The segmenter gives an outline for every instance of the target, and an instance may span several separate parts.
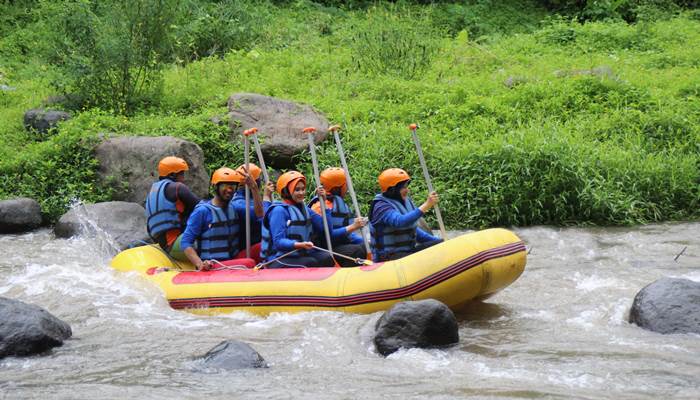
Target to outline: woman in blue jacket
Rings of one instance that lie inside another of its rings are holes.
[[[443,241],[418,227],[418,220],[438,202],[439,198],[436,192],[430,193],[425,201],[420,207],[416,207],[408,196],[409,190],[410,176],[404,170],[397,168],[391,168],[384,171],[379,175],[378,180],[382,193],[376,195],[371,204],[369,212],[372,237],[372,254],[374,263],[398,259],[441,242]]]
[[[334,260],[328,252],[315,249],[311,237],[315,232],[323,235],[324,229],[322,216],[311,210],[304,202],[306,194],[306,179],[300,172],[290,171],[281,175],[277,181],[276,187],[283,201],[274,202],[268,209],[263,220],[262,233],[262,257],[271,262],[267,268],[320,267],[331,267],[335,266]],[[356,221],[351,225],[334,229],[330,228],[331,240],[338,239],[360,228],[362,223]],[[325,197],[325,191],[319,187],[318,192],[320,197]],[[295,252],[278,259],[274,260],[292,251]]]

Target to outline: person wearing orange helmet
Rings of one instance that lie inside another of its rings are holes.
[[[334,229],[348,226],[355,222],[354,215],[344,200],[347,189],[347,182],[345,172],[342,168],[334,167],[330,167],[320,173],[320,181],[326,193],[326,199],[325,203],[330,227]],[[353,232],[349,232],[345,235],[332,241],[332,248],[334,252],[345,255],[353,259],[362,259],[366,257],[366,253],[363,240],[360,236]],[[314,196],[310,202],[309,205],[313,211],[320,215],[321,211],[321,205],[318,196]],[[342,267],[356,266],[356,264],[348,259],[340,258],[337,260]],[[319,241],[321,247],[328,248],[324,234],[314,239]],[[361,227],[365,226],[367,222],[366,218],[361,218],[358,222]]]
[[[190,216],[182,240],[182,247],[187,258],[199,270],[207,270],[212,268],[214,262],[219,262],[234,259],[239,251],[239,234],[240,228],[237,214],[228,206],[238,183],[243,179],[237,172],[230,168],[224,167],[218,169],[212,174],[211,183],[215,196],[209,201],[205,201],[198,204]],[[251,260],[241,260],[243,265],[250,261],[250,266],[256,264]]]
[[[410,175],[405,171],[398,168],[391,168],[382,172],[377,179],[382,193],[376,195],[371,203],[369,212],[372,237],[371,241],[373,260],[379,262],[397,259],[421,250],[443,241],[417,227],[418,220],[439,201],[438,193],[434,192],[430,193],[425,201],[420,207],[416,207],[408,196],[409,192]]]
[[[262,198],[259,190],[262,169],[253,163],[249,163],[250,172],[246,171],[245,165],[239,166],[236,170],[240,177],[237,189],[229,205],[237,215],[240,222],[240,234],[243,239],[246,233],[245,212],[246,208],[245,197],[245,186],[249,188],[253,204],[249,206],[251,219],[251,257],[257,261],[261,261],[260,255],[261,229],[264,213],[270,205],[272,201],[271,195],[274,190],[274,184],[269,182],[264,186]],[[242,257],[246,247],[245,238],[240,242],[239,252]]]
[[[315,245],[311,240],[313,233],[323,235],[324,228],[322,216],[311,210],[304,202],[306,194],[306,178],[299,171],[288,171],[280,176],[277,181],[276,188],[283,201],[274,202],[268,209],[264,216],[262,230],[262,255],[269,263],[268,268],[313,267],[334,267],[334,261],[328,252],[315,249]],[[333,229],[329,227],[331,240],[340,238],[355,230],[360,228],[360,224],[354,223],[349,226]],[[320,197],[325,196],[325,190],[321,187],[316,190]],[[290,252],[294,254],[285,255]]]
[[[192,193],[190,189],[184,183],[184,173],[190,169],[184,159],[173,156],[168,156],[159,161],[158,168],[159,180],[153,183],[146,199],[145,206],[147,222],[147,230],[151,238],[166,252],[175,258],[181,260],[187,260],[181,249],[181,238],[189,216],[200,201],[199,197]]]

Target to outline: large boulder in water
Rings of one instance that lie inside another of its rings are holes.
[[[321,143],[327,136],[329,124],[326,118],[310,106],[263,95],[247,93],[240,93],[231,95],[228,101],[230,128],[233,134],[233,140],[240,141],[244,130],[254,127],[258,127],[262,150],[266,163],[278,168],[287,168],[292,167],[292,157],[299,154],[308,149],[308,139],[302,131],[307,127],[315,127],[317,130],[315,134],[315,143]]]
[[[39,227],[42,222],[41,209],[39,205],[35,200],[28,198],[16,198],[14,199],[0,201],[0,233],[16,233],[29,231]]]
[[[454,344],[459,341],[458,326],[454,313],[443,303],[433,299],[404,302],[396,304],[378,320],[374,340],[375,347],[380,354],[386,356],[402,348],[427,348],[442,347]]]
[[[250,368],[267,368],[268,366],[263,357],[248,344],[234,340],[227,340],[222,342],[212,349],[199,359],[199,369],[204,370],[230,370]]]
[[[40,307],[11,299],[0,297],[0,359],[9,356],[25,356],[44,352],[54,347],[63,345],[63,341],[72,336],[72,331],[70,326]]]
[[[662,278],[650,284],[639,291],[635,297],[630,313],[629,321],[645,329],[665,334],[676,333],[691,333],[700,334],[700,283],[686,279],[670,278]]]
[[[76,206],[63,215],[56,224],[54,230],[56,237],[67,238],[80,235],[101,236],[120,250],[127,248],[136,243],[150,242],[146,227],[145,209],[139,204],[126,202],[114,201]]]
[[[189,164],[189,169],[185,175],[185,182],[193,192],[204,198],[208,192],[208,174],[204,167],[204,156],[200,147],[194,143],[181,139],[167,136],[157,137],[138,137],[119,137],[106,140],[96,147],[96,156],[100,164],[99,173],[100,179],[114,189],[113,199],[141,204],[144,204],[151,186],[158,178],[157,166],[160,160],[167,156],[176,156],[184,159]]]

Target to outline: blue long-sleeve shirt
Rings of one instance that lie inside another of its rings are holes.
[[[194,247],[194,243],[199,239],[206,230],[208,230],[213,221],[212,215],[210,211],[207,207],[197,207],[189,216],[186,229],[182,236],[181,245],[181,249],[184,250],[190,247]],[[228,212],[228,206],[223,208],[225,212]],[[212,203],[209,199],[208,203]]]
[[[274,207],[268,216],[270,233],[276,250],[285,252],[293,250],[296,241],[287,237],[287,222],[292,218],[284,207]],[[323,225],[323,217],[304,205],[311,219],[313,232],[323,234],[324,230]],[[341,238],[345,236],[347,232],[345,226],[330,230],[331,240]]]
[[[394,209],[390,204],[383,201],[376,201],[372,214],[370,217],[370,222],[373,226],[384,225],[398,228],[410,226],[424,215],[424,214],[418,207],[404,215]],[[439,240],[439,238],[419,228],[416,228],[416,242],[421,243],[437,240]],[[411,201],[409,198],[405,201]]]

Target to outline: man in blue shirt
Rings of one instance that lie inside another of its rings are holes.
[[[441,242],[442,240],[417,227],[418,220],[438,202],[439,198],[437,192],[432,192],[420,207],[416,207],[408,196],[409,190],[410,177],[404,170],[397,168],[390,168],[380,174],[378,180],[382,193],[376,195],[371,204],[369,212],[372,236],[372,249],[373,261],[380,262],[398,259]]]
[[[236,258],[239,246],[239,223],[236,213],[229,207],[229,203],[240,179],[240,175],[230,168],[222,167],[214,172],[211,179],[211,184],[215,192],[214,196],[210,201],[202,202],[196,206],[188,220],[181,244],[185,254],[192,264],[199,270],[209,270],[216,263]],[[253,266],[252,260],[241,260],[242,265]]]

